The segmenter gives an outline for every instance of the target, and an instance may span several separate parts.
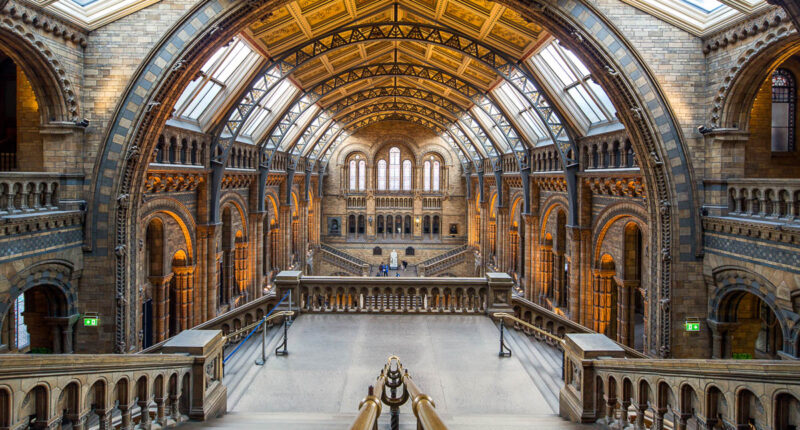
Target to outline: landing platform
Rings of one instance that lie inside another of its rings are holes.
[[[289,330],[289,357],[270,356],[265,366],[252,373],[235,389],[242,394],[231,396],[235,403],[229,403],[229,415],[215,423],[207,423],[214,427],[226,426],[263,428],[348,428],[358,406],[388,357],[393,354],[399,356],[421,389],[433,398],[442,417],[454,429],[490,428],[494,429],[543,428],[585,428],[561,420],[553,409],[557,402],[554,392],[535,382],[525,354],[515,352],[512,358],[498,358],[498,329],[490,319],[484,316],[390,315],[340,315],[306,314],[299,317]],[[410,404],[401,408],[401,423],[414,428]],[[560,372],[559,363],[551,362],[543,371]],[[389,423],[385,412],[379,421]],[[328,421],[319,427],[313,424]],[[552,362],[555,352],[547,359]]]

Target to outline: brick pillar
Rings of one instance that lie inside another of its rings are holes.
[[[298,213],[300,218],[299,222],[299,226],[306,226],[306,228],[299,228],[298,248],[297,252],[298,256],[299,264],[298,270],[305,273],[307,259],[308,241],[308,228],[309,218],[308,213],[309,209],[308,204],[308,200],[302,199],[299,202],[300,206],[298,209]]]
[[[540,290],[540,303],[544,304],[548,298],[554,298],[554,292],[551,283],[553,271],[553,257],[552,246],[548,245],[542,245],[540,248],[540,255],[539,259],[540,263],[539,281],[541,289]]]
[[[506,260],[506,254],[508,238],[508,227],[507,223],[508,213],[508,208],[504,207],[498,207],[496,214],[495,248],[496,256],[496,261],[498,269],[502,271],[508,271],[508,266]]]
[[[174,274],[171,273],[165,276],[151,276],[148,278],[153,290],[153,295],[155,303],[154,316],[154,326],[155,330],[154,335],[154,339],[156,343],[163,341],[168,338],[169,326],[168,328],[169,314],[169,298],[167,288]]]
[[[489,227],[489,201],[485,202],[481,202],[480,211],[480,251],[482,260],[480,277],[486,273],[486,264],[488,263],[490,252],[489,246],[490,240],[488,231]]]
[[[537,286],[538,288],[538,269],[539,263],[538,216],[530,214],[523,214],[523,221],[525,224],[525,237],[520,239],[524,241],[524,246],[525,252],[522,256],[525,269],[525,298],[531,301],[535,302],[538,295]]]
[[[261,296],[263,289],[263,276],[264,270],[263,261],[264,246],[263,246],[265,235],[263,229],[265,214],[264,212],[254,212],[249,215],[249,232],[248,236],[253,245],[250,248],[250,266],[250,274],[249,278],[253,281],[250,284],[248,298],[251,300]]]
[[[234,258],[234,285],[231,287],[236,290],[231,293],[231,298],[247,293],[248,277],[248,242],[242,240],[235,243]]]
[[[281,264],[281,269],[284,270],[289,267],[291,261],[292,227],[292,214],[291,207],[286,205],[280,207],[280,233],[282,240],[280,241],[281,245],[279,248],[280,254],[279,260]]]
[[[199,274],[198,277],[202,283],[199,287],[199,295],[202,299],[202,303],[201,310],[196,321],[198,324],[204,321],[214,318],[217,314],[218,303],[217,303],[219,283],[218,278],[216,239],[218,224],[211,224],[207,225],[198,225],[198,261],[205,261],[205,264],[198,265],[204,273]]]

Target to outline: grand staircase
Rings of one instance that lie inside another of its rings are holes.
[[[418,267],[419,276],[427,276],[429,277],[438,275],[450,268],[467,260],[473,249],[468,245],[462,245],[462,246],[446,251],[446,252],[421,262],[417,265]]]
[[[320,244],[320,254],[323,260],[341,269],[346,273],[355,276],[367,276],[370,271],[370,266],[367,262],[338,249],[326,244]]]

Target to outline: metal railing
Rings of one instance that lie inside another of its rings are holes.
[[[285,293],[278,303],[260,320],[257,323],[251,324],[252,328],[248,335],[229,353],[223,358],[223,364],[229,361],[230,358],[233,357],[254,333],[265,323],[273,319],[273,314],[278,307],[290,296],[291,292],[290,291]],[[278,313],[286,313],[288,317],[294,313],[290,311],[284,311]],[[247,328],[237,330],[235,333],[246,331]],[[284,324],[287,324],[288,318],[284,318]],[[232,337],[230,334],[225,337]],[[275,318],[279,317],[276,313]],[[262,344],[262,351],[264,347]],[[286,340],[284,339],[284,345]]]
[[[382,409],[382,403],[390,406],[390,428],[399,428],[399,407],[411,400],[411,407],[417,422],[417,428],[423,430],[448,430],[446,426],[436,411],[433,399],[422,391],[403,366],[398,357],[391,355],[381,371],[374,386],[369,387],[367,396],[359,405],[359,412],[350,428],[352,430],[373,430],[377,428],[377,422]]]

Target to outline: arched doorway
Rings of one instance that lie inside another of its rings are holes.
[[[8,313],[4,316],[3,329],[3,340],[11,351],[37,353],[73,353],[73,327],[78,315],[70,315],[71,311],[69,307],[67,297],[59,287],[48,284],[40,284],[26,290],[11,301]]]
[[[624,256],[623,279],[620,288],[618,312],[619,318],[619,328],[617,334],[618,341],[639,351],[644,351],[646,332],[645,328],[646,318],[646,310],[642,284],[643,262],[643,235],[638,225],[634,222],[630,222],[624,226],[624,235],[623,248]]]
[[[754,359],[778,359],[778,354],[783,348],[784,340],[782,323],[775,311],[762,297],[743,289],[735,289],[724,294],[718,304],[715,312],[718,323],[723,323],[724,332],[721,338],[723,343],[720,349],[723,358]]]
[[[0,50],[0,171],[44,171],[43,145],[40,130],[41,123],[40,105],[31,82],[21,66],[14,61],[9,55]]]

